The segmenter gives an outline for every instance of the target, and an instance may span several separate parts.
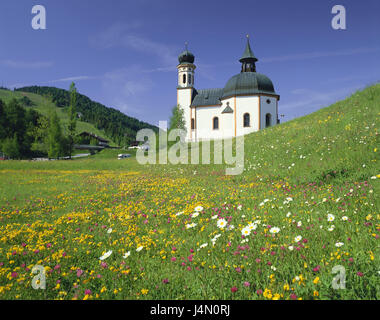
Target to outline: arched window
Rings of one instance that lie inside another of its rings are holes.
[[[271,115],[272,114],[268,113],[266,115],[266,127],[270,127],[271,125]]]
[[[245,113],[243,116],[243,126],[246,127],[250,127],[250,115],[249,113]]]
[[[191,84],[191,79],[192,81],[191,74],[189,74],[188,77],[188,82],[190,86]]]
[[[195,120],[193,117],[191,120],[191,129],[194,130],[195,128]]]
[[[213,120],[213,129],[215,130],[219,129],[219,121],[218,117],[214,117]]]
[[[183,83],[186,84],[186,74],[183,74]]]

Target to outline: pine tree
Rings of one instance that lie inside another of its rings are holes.
[[[77,95],[77,90],[76,90],[74,82],[72,82],[70,88],[69,93],[70,91],[70,96],[69,117],[69,121],[68,132],[69,130],[68,139],[69,156],[71,160],[71,158],[73,150],[75,135],[76,137],[76,121],[77,115],[76,111]]]

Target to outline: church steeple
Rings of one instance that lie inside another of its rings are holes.
[[[258,60],[254,55],[250,46],[249,39],[249,35],[247,35],[247,42],[245,50],[242,57],[238,60],[242,63],[242,67],[241,72],[256,72],[256,68],[255,64]]]

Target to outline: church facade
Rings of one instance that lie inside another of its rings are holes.
[[[253,55],[248,38],[244,54],[239,60],[241,64],[241,72],[229,79],[224,88],[214,89],[194,89],[194,76],[196,67],[194,63],[194,55],[186,49],[178,57],[179,63],[177,67],[178,72],[177,103],[178,107],[183,109],[186,129],[186,141],[193,141],[228,138],[244,135],[274,125],[278,123],[278,102],[280,97],[275,91],[272,81],[266,76],[256,72],[256,63],[258,59]]]

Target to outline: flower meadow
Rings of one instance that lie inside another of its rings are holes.
[[[105,157],[82,160],[45,162],[7,161],[0,164],[0,299],[256,299],[274,300],[283,299],[380,299],[380,277],[379,242],[380,232],[378,142],[380,86],[376,85],[354,94],[350,98],[305,117],[247,136],[245,143],[245,170],[241,176],[225,176],[224,165],[140,165],[132,158],[121,161]],[[46,275],[46,289],[32,289],[33,270],[34,265],[43,265]],[[333,289],[334,266],[342,266],[345,271],[345,289]]]

